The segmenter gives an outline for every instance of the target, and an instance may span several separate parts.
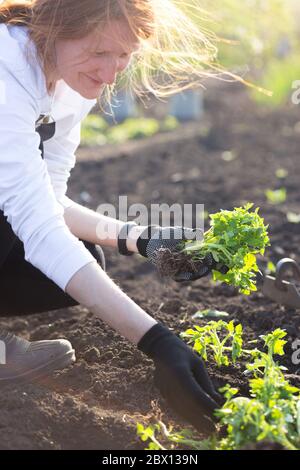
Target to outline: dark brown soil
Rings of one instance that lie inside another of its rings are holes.
[[[90,205],[94,210],[101,203],[117,203],[119,195],[128,195],[130,203],[204,203],[208,212],[230,209],[249,200],[261,208],[261,214],[269,225],[272,244],[262,265],[269,259],[274,262],[286,256],[300,260],[300,225],[289,223],[286,218],[286,211],[300,212],[299,174],[300,170],[300,114],[297,106],[288,106],[276,111],[255,106],[241,87],[231,86],[216,88],[206,93],[207,115],[198,128],[194,124],[185,126],[170,138],[158,136],[145,143],[124,146],[113,151],[120,158],[110,158],[111,150],[98,148],[79,152],[79,158],[70,183],[69,196],[80,202],[80,192],[87,191],[92,197]],[[0,447],[12,449],[138,449],[144,446],[136,437],[135,427],[137,421],[147,423],[160,409],[165,422],[185,426],[160,398],[152,383],[153,364],[131,345],[84,308],[74,308],[30,316],[1,319],[1,326],[33,340],[65,337],[71,341],[77,352],[77,361],[74,366],[41,383],[19,387],[7,387],[1,390]],[[260,291],[248,297],[239,295],[235,289],[222,285],[213,285],[208,277],[191,284],[179,285],[171,281],[162,282],[152,267],[139,257],[125,258],[107,249],[108,272],[117,283],[140,305],[158,320],[162,321],[177,333],[194,324],[191,317],[197,310],[207,308],[226,310],[230,316],[243,324],[248,341],[277,327],[285,328],[288,333],[288,347],[284,361],[293,377],[293,382],[299,384],[296,365],[291,363],[292,341],[300,337],[300,313],[277,305],[264,297]],[[211,364],[207,366],[216,386],[228,383],[239,386],[246,394],[245,380],[240,367],[219,369]],[[287,201],[281,205],[273,206],[265,201],[265,188],[278,188],[285,185],[288,194]],[[285,181],[279,182],[274,172],[281,166],[289,172]],[[221,158],[224,151],[232,151],[238,157],[229,162]]]

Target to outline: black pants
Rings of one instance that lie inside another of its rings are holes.
[[[22,242],[17,238],[2,211],[0,211],[0,316],[25,315],[58,309],[78,305],[76,301],[68,295],[39,270],[25,260],[24,247]],[[40,116],[36,124],[36,130],[39,134],[41,139],[40,143],[41,157],[44,158],[44,142],[54,136],[55,132],[55,122],[45,123],[44,116]],[[88,242],[83,241],[86,247],[92,254],[100,265],[103,267],[104,260],[100,257],[94,245]]]
[[[25,260],[24,247],[23,243],[16,237],[10,248],[9,252],[0,266],[0,316],[26,315],[79,305],[74,299],[67,294],[39,270]],[[100,264],[99,255],[94,245],[88,242],[83,241],[86,247]]]

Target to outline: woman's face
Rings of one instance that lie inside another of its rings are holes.
[[[139,43],[127,24],[120,21],[114,21],[105,27],[100,31],[94,31],[82,39],[70,40],[58,40],[56,44],[56,55],[57,59],[56,68],[56,79],[62,79],[74,90],[86,99],[94,99],[99,97],[104,89],[105,85],[110,85],[114,83],[119,72],[125,70],[129,63],[133,53],[137,51],[139,47]]]

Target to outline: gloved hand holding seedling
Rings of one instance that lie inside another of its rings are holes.
[[[198,240],[203,238],[203,232],[200,230],[182,227],[167,227],[149,226],[146,230],[140,237],[137,242],[137,246],[139,253],[153,263],[162,277],[169,277],[178,282],[187,281],[194,281],[209,274],[216,264],[209,253],[199,262],[194,262],[191,256],[184,254],[182,251],[186,243],[193,241]]]
[[[147,241],[144,253],[157,268],[162,277],[170,277],[177,281],[194,280],[213,272],[213,279],[238,287],[240,292],[248,295],[252,291],[256,291],[255,278],[256,274],[259,270],[256,261],[256,254],[264,254],[265,248],[270,244],[267,229],[262,218],[258,215],[258,208],[251,212],[253,204],[249,203],[243,207],[236,208],[232,211],[224,210],[214,214],[210,214],[211,228],[203,234],[202,240],[195,240],[197,231],[189,230],[195,234],[194,238],[185,236],[187,229],[176,227],[172,231],[173,239],[163,238],[163,228],[159,228]]]
[[[240,292],[248,295],[252,291],[256,290],[255,280],[256,274],[259,271],[256,260],[256,255],[259,254],[263,255],[266,247],[270,244],[267,229],[262,218],[258,214],[258,208],[252,211],[250,211],[254,204],[249,203],[243,207],[236,208],[232,211],[223,210],[218,213],[210,215],[211,223],[211,228],[204,235],[203,241],[186,243],[183,249],[183,253],[190,255],[195,262],[204,258],[210,253],[213,257],[214,261],[220,265],[228,268],[226,273],[219,270],[218,265],[214,267],[213,276],[214,280],[218,280],[234,286],[238,287]]]

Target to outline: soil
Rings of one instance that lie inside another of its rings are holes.
[[[88,205],[95,210],[100,203],[117,203],[119,195],[128,195],[129,203],[154,203],[205,204],[205,210],[211,212],[232,208],[250,200],[261,209],[261,214],[270,226],[272,246],[260,262],[263,267],[268,259],[274,262],[283,257],[292,257],[300,261],[300,225],[289,223],[286,217],[287,211],[300,213],[299,175],[300,171],[300,112],[296,105],[288,105],[276,110],[256,106],[241,87],[232,85],[213,88],[205,94],[206,115],[200,124],[187,124],[171,135],[156,136],[145,142],[123,145],[119,148],[83,149],[78,153],[78,161],[71,178],[68,196],[82,203],[82,191],[88,192],[91,198]],[[1,418],[0,423],[0,448],[8,449],[141,449],[145,446],[136,436],[136,422],[147,423],[160,414],[165,422],[180,427],[187,427],[186,423],[176,416],[159,395],[152,382],[153,364],[130,344],[88,311],[79,307],[28,316],[1,319],[1,327],[32,340],[62,338],[70,340],[76,350],[77,358],[75,365],[39,383],[3,388],[0,395]],[[191,284],[177,284],[172,281],[161,281],[153,267],[138,256],[128,258],[122,257],[112,250],[106,250],[108,273],[135,301],[158,320],[163,322],[177,333],[196,323],[191,317],[196,311],[207,308],[227,311],[232,319],[242,323],[247,341],[278,327],[285,328],[288,333],[288,343],[283,361],[289,369],[293,383],[300,384],[299,365],[292,364],[292,342],[300,336],[300,312],[277,305],[263,296],[260,290],[249,297],[241,295],[231,287],[213,284],[208,277]],[[207,367],[216,387],[229,383],[239,387],[243,393],[247,392],[242,366],[219,369],[210,362]],[[276,189],[283,186],[287,189],[287,201],[280,205],[272,205],[266,201],[264,191],[268,188]],[[278,168],[285,168],[289,173],[284,181],[278,181],[275,173]],[[236,157],[226,162],[228,155]],[[197,320],[200,325],[206,320]]]

